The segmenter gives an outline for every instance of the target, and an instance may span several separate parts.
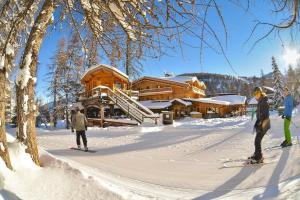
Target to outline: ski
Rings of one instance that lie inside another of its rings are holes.
[[[246,162],[250,160],[248,158],[244,158],[236,159],[226,158],[228,159],[223,159],[223,163],[239,162]],[[276,155],[272,155],[274,156],[264,157],[266,159],[272,159],[276,157]]]
[[[94,153],[98,151],[93,150],[90,150],[90,149],[87,151],[83,150],[85,149],[81,149],[74,147],[69,148],[72,150],[76,150],[90,153]]]
[[[257,167],[269,164],[275,163],[279,160],[265,160],[265,161],[261,163],[251,164],[251,163],[247,161],[242,163],[234,163],[236,162],[228,163],[223,163],[223,166],[220,168],[234,168],[249,167]]]
[[[297,145],[297,143],[293,143],[293,145],[289,146],[283,148],[281,145],[277,145],[269,147],[267,147],[263,150],[269,151],[279,149],[285,149],[293,147],[295,145]]]

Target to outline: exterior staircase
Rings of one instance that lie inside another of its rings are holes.
[[[131,117],[140,123],[142,123],[147,119],[152,119],[157,125],[157,120],[159,117],[159,115],[154,113],[149,109],[138,102],[131,98],[122,91],[120,89],[116,88],[113,90],[108,87],[104,86],[101,86],[97,88],[101,89],[100,90],[100,95],[105,94],[107,94],[107,96],[113,103],[119,107],[126,113]]]

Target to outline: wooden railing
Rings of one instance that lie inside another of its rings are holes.
[[[101,92],[101,94],[107,94],[107,97],[118,106],[125,112],[130,116],[140,123],[142,123],[146,117],[154,120],[156,124],[157,122],[157,118],[159,118],[159,115],[155,114],[149,109],[133,99],[127,95],[122,91],[121,90],[116,88],[113,90],[108,87],[99,87],[99,92]]]

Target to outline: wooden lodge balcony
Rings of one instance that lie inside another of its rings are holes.
[[[139,92],[139,96],[146,96],[150,95],[163,94],[168,94],[173,92],[172,88],[170,87],[165,87],[163,88],[156,88],[148,89],[140,90]]]
[[[198,88],[193,86],[192,88],[193,92],[194,92],[201,95],[205,96],[205,94],[204,90]]]

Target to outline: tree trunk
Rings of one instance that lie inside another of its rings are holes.
[[[53,102],[53,125],[56,129],[57,123],[57,116],[56,111],[57,113],[56,105],[57,107],[57,85],[56,74],[55,77],[54,84],[53,99],[54,99]]]
[[[69,102],[68,98],[68,94],[66,91],[66,102],[65,109],[66,123],[66,127],[68,130],[70,126],[69,125],[69,121],[68,106]]]
[[[25,144],[27,147],[26,152],[30,154],[34,162],[39,166],[39,158],[36,138],[35,123],[35,107],[34,102],[35,96],[34,92],[35,84],[36,71],[38,56],[41,44],[45,33],[48,26],[51,21],[51,18],[54,11],[54,7],[53,0],[48,0],[44,2],[43,6],[38,15],[35,21],[27,42],[21,62],[20,67],[21,70],[26,70],[25,66],[29,65],[30,77],[27,84],[24,79],[19,80],[18,84],[20,96],[19,97],[20,101],[18,101],[18,108],[23,108],[18,110],[18,115],[22,116],[26,114],[24,109],[24,103],[27,103],[28,111],[28,118],[26,122],[26,115],[22,123],[21,118],[22,117],[18,117],[18,127],[19,125],[18,131],[26,130],[23,135],[25,138]],[[21,101],[25,94],[27,91],[28,98],[28,102]],[[22,136],[19,131],[19,136]],[[30,64],[28,62],[31,60]]]
[[[17,129],[16,133],[17,135],[17,139],[21,142],[25,142],[25,135],[24,128],[26,128],[24,122],[25,124],[25,118],[26,118],[24,110],[24,95],[25,93],[24,89],[20,89],[22,88],[18,86],[18,84],[17,83],[16,88],[17,110]]]
[[[5,120],[5,105],[6,103],[5,98],[6,80],[7,80],[5,76],[5,70],[0,71],[0,155],[1,157],[4,161],[6,165],[9,169],[13,169],[11,163],[9,154],[8,149],[6,137]]]
[[[131,64],[131,41],[129,37],[127,37],[126,46],[126,64],[125,62],[126,75],[128,75],[129,76]]]

